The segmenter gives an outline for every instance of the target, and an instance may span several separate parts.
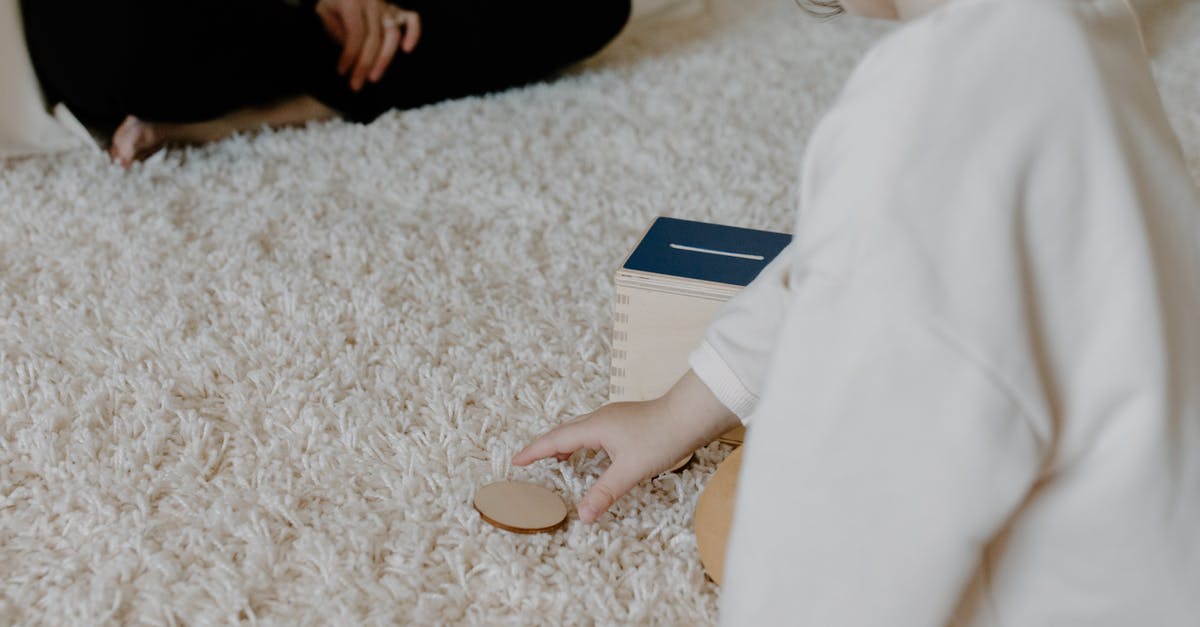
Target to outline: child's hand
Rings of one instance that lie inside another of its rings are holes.
[[[538,438],[513,458],[513,463],[521,467],[550,456],[563,461],[580,448],[605,449],[612,464],[588,492],[578,506],[580,519],[588,523],[593,522],[619,498],[641,481],[667,470],[685,456],[738,424],[737,418],[724,407],[690,370],[665,396],[651,401],[610,404],[563,425]]]
[[[579,448],[605,449],[612,464],[597,481],[577,507],[583,522],[592,522],[611,506],[613,502],[642,480],[666,470],[689,452],[690,439],[680,439],[680,425],[675,425],[661,398],[653,401],[610,404],[559,427],[542,436],[514,457],[513,463],[522,466],[552,456],[563,462]]]

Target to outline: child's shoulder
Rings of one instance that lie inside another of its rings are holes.
[[[1142,83],[1148,70],[1142,51],[1136,18],[1122,0],[957,0],[926,16],[900,27],[868,53],[842,94],[846,99],[882,103],[905,102],[915,115],[939,118],[949,109],[960,112],[965,105],[979,115],[1043,114],[1080,107],[1104,107],[1104,101],[1121,95],[1112,85],[1131,78]]]
[[[1104,66],[1113,52],[1141,55],[1140,33],[1136,16],[1124,0],[957,0],[911,25],[910,45],[927,55],[936,55],[943,67],[959,67],[971,62],[980,70],[993,68],[1031,74],[1067,71],[1078,72]]]

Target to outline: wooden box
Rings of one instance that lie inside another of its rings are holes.
[[[661,396],[689,369],[688,356],[701,342],[705,330],[720,307],[754,279],[790,242],[791,235],[664,217],[659,217],[648,229],[616,274],[614,317],[610,381],[610,402],[649,400]],[[744,430],[739,428],[721,437],[722,441],[741,444]]]

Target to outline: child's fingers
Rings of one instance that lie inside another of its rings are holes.
[[[590,430],[584,421],[568,423],[554,429],[540,437],[514,456],[512,462],[518,466],[524,466],[539,460],[554,456],[561,460],[583,447],[589,445],[590,439]]]
[[[579,503],[578,510],[581,520],[586,523],[592,523],[611,507],[616,500],[631,490],[642,478],[633,469],[623,465],[614,463],[596,482]]]

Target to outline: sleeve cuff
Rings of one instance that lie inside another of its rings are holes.
[[[716,350],[706,340],[704,342],[690,354],[689,362],[693,371],[725,406],[739,418],[743,425],[747,425],[759,398],[748,390],[740,379]]]

